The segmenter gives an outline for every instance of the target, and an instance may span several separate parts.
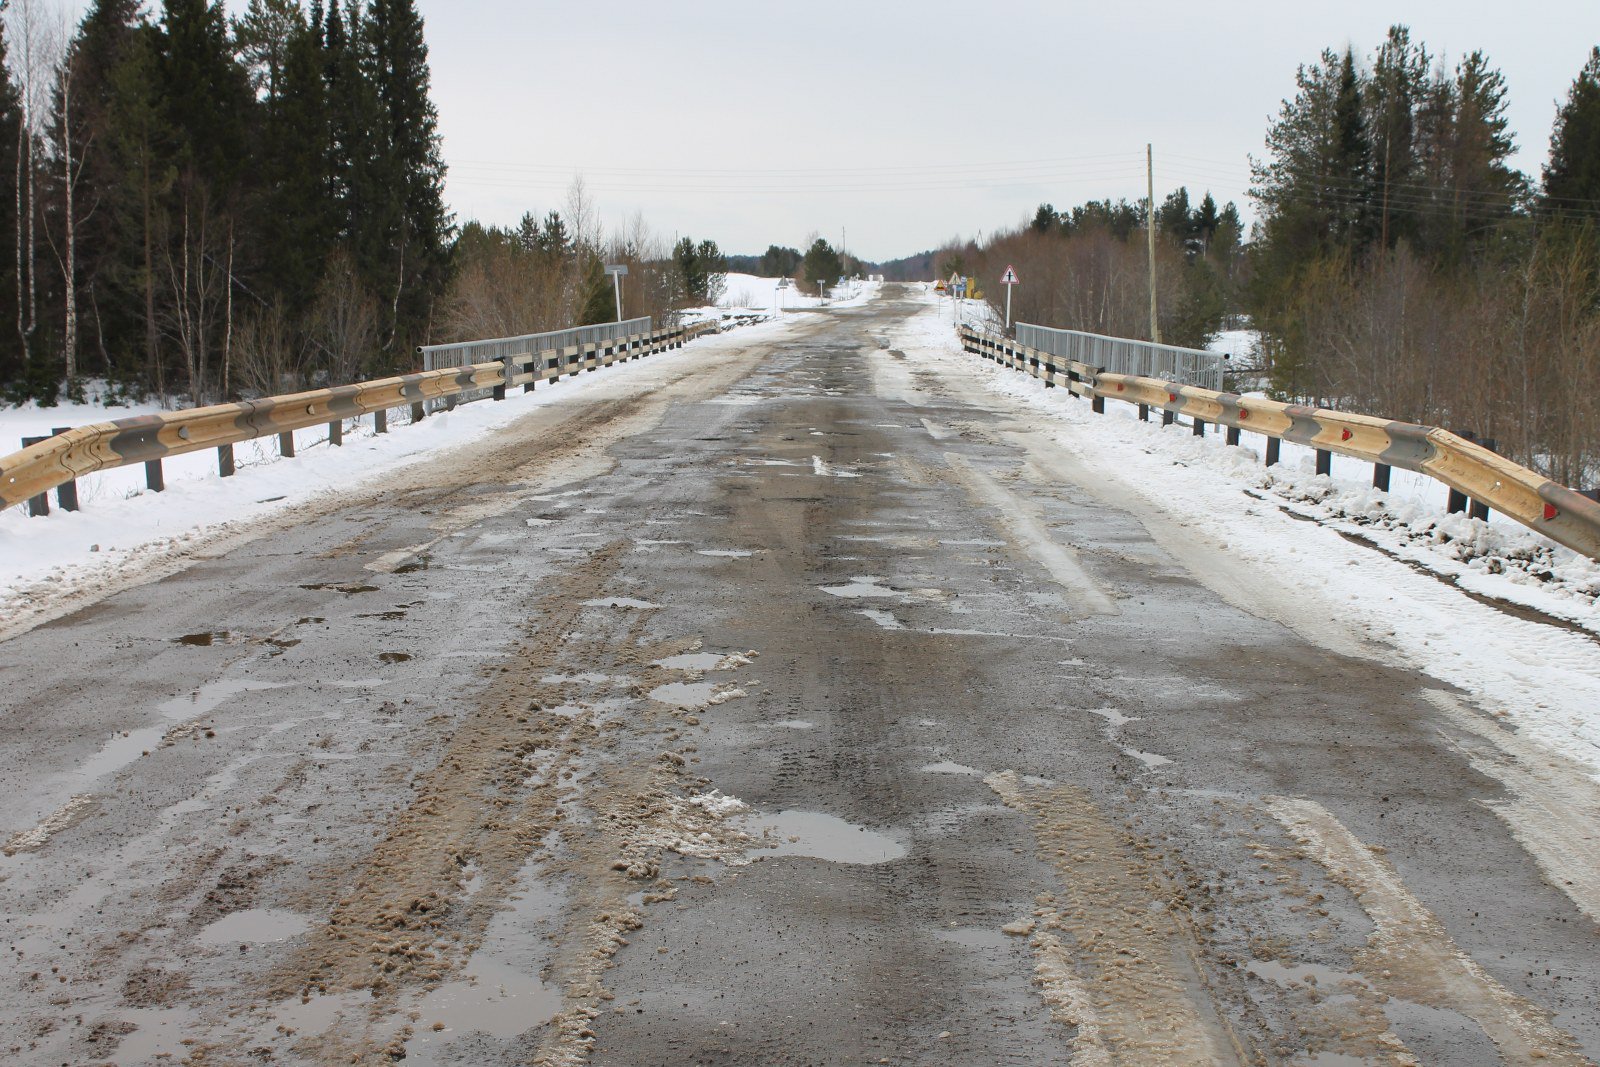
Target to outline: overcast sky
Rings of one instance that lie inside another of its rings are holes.
[[[1157,197],[1181,184],[1247,206],[1248,154],[1260,153],[1267,120],[1293,91],[1295,68],[1328,47],[1370,54],[1391,23],[1402,22],[1437,56],[1483,49],[1508,80],[1517,166],[1536,176],[1545,159],[1554,111],[1600,36],[1600,0],[1369,0],[1284,4],[1259,0],[1039,2],[921,0],[769,5],[743,0],[610,0],[422,0],[449,175],[448,198],[459,219],[511,224],[525,211],[559,209],[572,176],[582,173],[606,223],[614,227],[638,210],[658,234],[714,238],[727,252],[760,252],[772,243],[799,245],[814,231],[870,260],[891,258],[1017,223],[1045,200],[1063,207],[1095,197],[1143,197],[1145,142],[1155,143]]]

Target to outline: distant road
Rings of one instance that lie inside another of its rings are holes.
[[[1218,594],[1175,520],[1125,508],[1013,403],[902,352],[897,337],[927,305],[893,285],[869,306],[833,311],[741,348],[666,356],[651,393],[596,384],[351,505],[326,508],[1,644],[0,857],[0,1050],[14,1063],[539,1064],[1580,1064],[1600,1057],[1600,900],[1593,781],[1522,743],[1434,681],[1311,640]],[[1231,575],[1229,582],[1293,582],[1293,575]]]

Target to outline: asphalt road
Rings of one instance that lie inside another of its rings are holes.
[[[1577,1064],[1600,1056],[1600,949],[1591,884],[1559,873],[1594,859],[1564,854],[1558,812],[1593,809],[1593,784],[1531,763],[1457,692],[1384,665],[1381,646],[1308,640],[1305,627],[1242,602],[1184,550],[1181,521],[1124,507],[1004,401],[894,348],[897,326],[923,306],[893,291],[869,306],[819,315],[776,338],[664,359],[648,393],[608,386],[583,392],[347,506],[325,505],[0,645],[1,1059],[18,1063],[854,1064]],[[1292,574],[1249,576],[1265,590]]]

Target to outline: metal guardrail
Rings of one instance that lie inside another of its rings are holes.
[[[425,371],[477,364],[532,351],[559,349],[591,343],[603,344],[622,338],[651,333],[651,317],[509,337],[497,338],[418,347]],[[465,394],[457,398],[457,402],[469,402],[480,399],[485,395],[481,390]]]
[[[387,432],[387,411],[410,405],[414,421],[425,417],[427,402],[490,393],[502,400],[508,387],[519,385],[530,391],[535,384],[683,345],[698,334],[716,330],[716,324],[706,323],[554,348],[508,352],[498,359],[464,366],[451,366],[377,380],[286,395],[99,423],[67,430],[0,458],[0,510],[28,501],[34,514],[48,513],[47,491],[69,486],[78,478],[98,471],[144,462],[149,489],[163,490],[162,458],[216,447],[220,474],[225,477],[234,474],[233,444],[278,434],[282,455],[294,455],[293,430],[328,424],[332,444],[342,443],[343,420],[372,414],[377,433]],[[69,496],[62,493],[59,500],[65,506]]]
[[[1102,368],[1110,372],[1170,380],[1220,390],[1224,388],[1225,361],[1219,353],[1083,332],[1017,323],[1015,329],[1018,343],[1054,355]]]
[[[965,350],[1044,379],[1047,385],[1065,384],[1074,395],[1091,398],[1096,412],[1103,412],[1106,398],[1138,405],[1141,419],[1152,410],[1163,411],[1163,424],[1171,424],[1178,414],[1189,415],[1195,435],[1203,435],[1208,425],[1226,426],[1228,444],[1238,444],[1241,431],[1263,434],[1268,440],[1266,464],[1278,462],[1279,444],[1284,439],[1316,449],[1318,473],[1329,473],[1332,454],[1337,453],[1374,464],[1374,486],[1387,490],[1392,466],[1424,474],[1451,488],[1451,510],[1468,510],[1485,518],[1490,507],[1566,547],[1600,561],[1600,502],[1444,429],[1255,398],[1153,377],[1117,373],[964,326],[960,335]]]

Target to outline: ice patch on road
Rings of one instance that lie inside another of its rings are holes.
[[[720,689],[713,683],[706,682],[692,683],[673,682],[660,686],[652,690],[649,695],[653,700],[685,709],[695,709],[713,706],[746,695],[744,690],[736,687]]]
[[[851,478],[858,478],[862,476],[858,473],[839,469],[828,464],[819,456],[813,454],[812,459],[813,471],[815,475],[822,477]]]
[[[971,767],[947,760],[923,766],[919,770],[924,773],[982,776],[983,772]]]
[[[754,551],[746,550],[696,550],[697,554],[710,557],[733,558],[746,558],[751,557],[756,554]]]

